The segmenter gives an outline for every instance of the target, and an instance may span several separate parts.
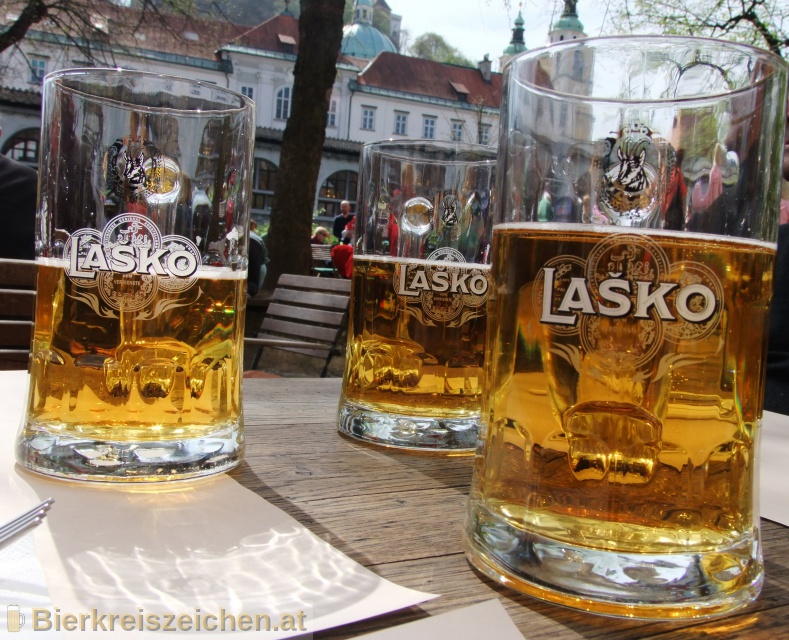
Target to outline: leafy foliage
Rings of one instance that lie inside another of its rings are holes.
[[[391,31],[391,20],[383,10],[376,9],[373,14],[373,27],[382,33],[388,35]]]
[[[789,3],[784,0],[619,0],[619,4],[612,7],[614,28],[621,33],[657,32],[664,34],[677,34],[731,39],[766,48],[783,57],[789,55]]]
[[[409,48],[410,55],[420,58],[440,62],[473,67],[476,65],[461,53],[458,49],[449,45],[441,35],[432,32],[428,32],[416,38]]]

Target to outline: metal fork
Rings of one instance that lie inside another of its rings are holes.
[[[46,517],[47,513],[54,501],[52,498],[48,498],[40,504],[6,523],[0,527],[0,543],[4,542],[30,526],[34,526],[40,523]]]

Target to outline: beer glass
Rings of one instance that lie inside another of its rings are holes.
[[[739,44],[704,39],[644,36],[579,40],[529,52],[513,60],[505,72],[492,264],[484,412],[487,422],[477,455],[465,535],[467,557],[484,574],[526,593],[567,606],[610,615],[662,619],[716,616],[746,604],[759,594],[763,577],[756,492],[757,454],[763,399],[765,350],[777,227],[787,76],[786,63],[770,53]]]
[[[252,149],[254,144],[254,105],[246,97],[210,84],[154,74],[106,69],[75,70],[52,73],[44,81],[40,170],[40,210],[35,233],[38,274],[35,328],[31,353],[31,383],[27,411],[17,443],[17,460],[24,466],[41,473],[73,479],[115,481],[144,481],[196,477],[225,470],[240,462],[244,446],[240,386],[245,308]]]
[[[495,151],[480,145],[420,140],[368,143],[362,150],[353,257],[353,278],[347,354],[338,422],[340,432],[373,443],[408,449],[472,453],[475,448],[480,411],[481,375],[484,360],[485,306],[490,293],[488,257],[491,190],[495,164]]]

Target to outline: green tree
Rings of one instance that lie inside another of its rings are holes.
[[[789,22],[786,17],[789,10],[786,0],[614,0],[618,3],[612,6],[612,23],[616,31],[624,33],[653,32],[732,39],[766,48],[783,57],[789,55]]]
[[[264,285],[265,290],[272,291],[280,275],[284,273],[308,274],[312,260],[309,246],[313,209],[322,154],[331,90],[337,74],[336,67],[342,36],[344,0],[300,0],[299,46],[294,72],[292,108],[283,136],[276,193],[272,207],[267,246],[271,258]]]
[[[389,36],[391,29],[391,20],[384,10],[376,6],[374,9],[372,26],[385,35]]]
[[[345,0],[344,4],[343,15],[343,24],[352,24],[354,17],[354,0]]]
[[[416,38],[409,48],[410,55],[414,57],[445,63],[455,64],[472,67],[475,66],[473,62],[467,58],[457,49],[448,44],[442,36],[435,33],[429,32]]]

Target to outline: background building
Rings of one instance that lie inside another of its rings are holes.
[[[393,138],[418,138],[493,143],[497,140],[502,75],[492,72],[488,56],[474,68],[444,64],[397,54],[400,20],[383,0],[357,0],[353,25],[346,27],[327,119],[326,137],[314,210],[327,219],[335,215],[343,198],[355,202],[360,148],[364,142]],[[144,21],[133,34],[111,33],[113,21],[134,19],[134,10],[108,3],[106,15],[93,17],[94,34],[93,49],[101,52],[106,65],[169,74],[230,87],[252,98],[256,104],[256,133],[253,217],[265,224],[275,192],[281,139],[291,108],[294,67],[299,44],[298,21],[285,4],[285,10],[253,27],[226,21],[169,16],[160,21]],[[30,30],[18,48],[0,53],[0,152],[37,167],[42,81],[45,74],[64,68],[94,66],[78,46],[46,27]],[[520,15],[512,34],[523,33],[523,21]],[[379,24],[388,25],[388,35],[373,26],[374,16]],[[505,53],[515,54],[521,49],[513,42]],[[10,22],[14,16],[0,16],[0,21]]]

